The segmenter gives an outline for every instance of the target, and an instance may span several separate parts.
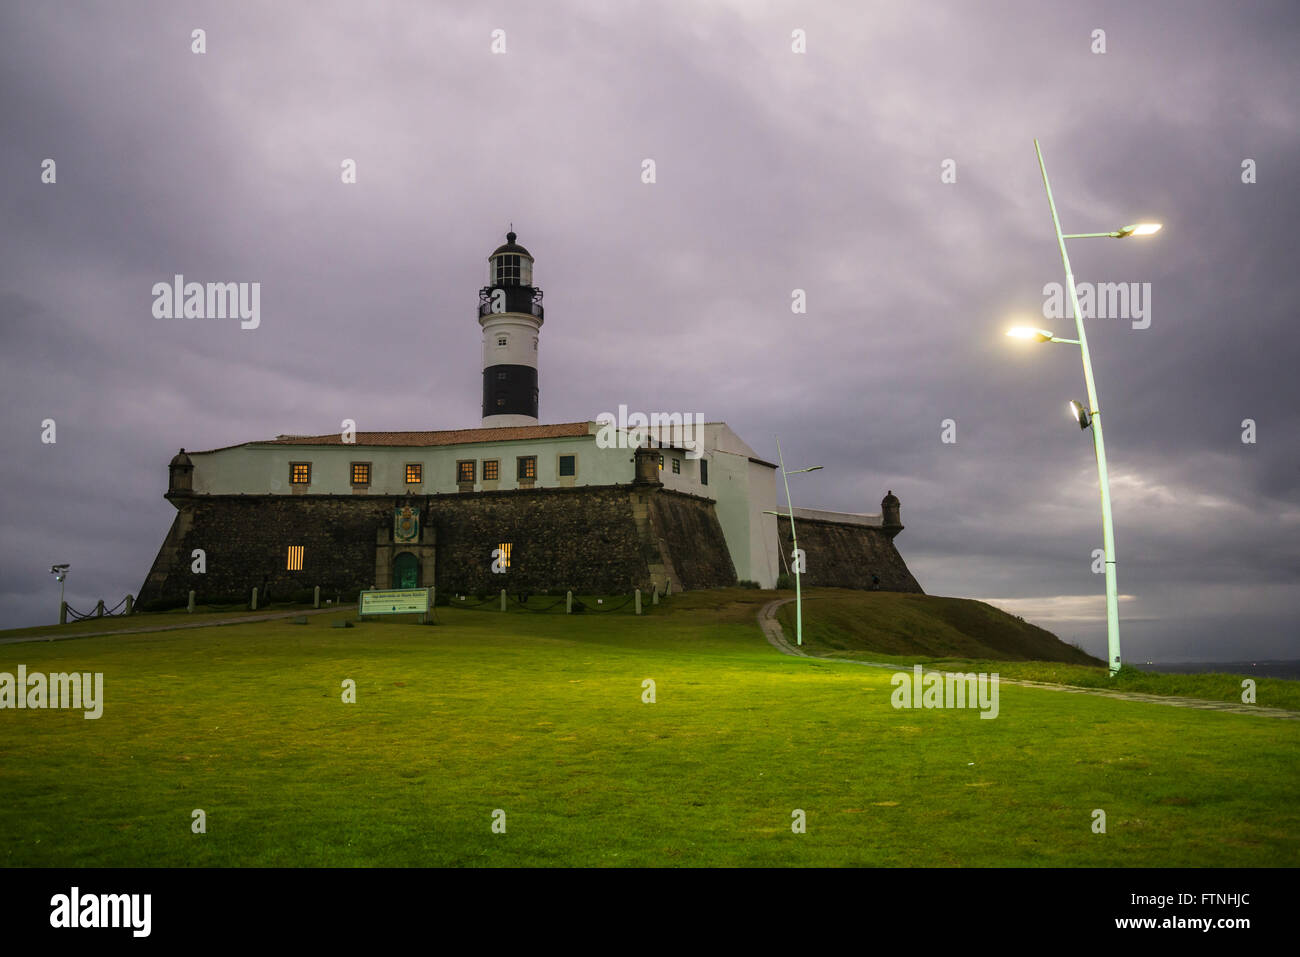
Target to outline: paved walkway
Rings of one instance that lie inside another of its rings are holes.
[[[186,629],[221,626],[273,620],[308,615],[316,615],[356,608],[356,604],[341,604],[325,608],[260,614],[195,622],[188,622],[145,627],[69,633],[52,632],[0,639],[0,645],[29,642],[65,640],[105,636],[140,634]]]
[[[1300,711],[1264,707],[1224,701],[1107,690],[1000,677],[998,683],[1069,693],[1094,695],[1130,701],[1294,720],[1300,720]],[[811,655],[788,642],[776,617],[776,610],[795,599],[780,599],[766,603],[758,614],[758,622],[769,643],[784,654],[812,659],[889,669],[893,671],[910,670],[910,666],[893,663],[876,662]],[[949,674],[936,669],[923,668],[926,673]]]

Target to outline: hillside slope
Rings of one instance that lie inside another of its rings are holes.
[[[976,600],[889,592],[870,592],[816,588],[803,596],[803,641],[813,653],[869,651],[884,655],[915,655],[928,657],[1006,660],[1033,660],[1104,666],[1104,662],[1061,640],[1049,632],[987,604]],[[779,609],[778,617],[790,641],[795,636],[795,608],[792,602]]]

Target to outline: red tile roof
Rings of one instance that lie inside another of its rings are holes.
[[[589,434],[589,426],[587,422],[549,425],[523,426],[436,431],[380,432],[356,432],[355,444],[370,446],[443,446],[476,443],[581,436]],[[257,444],[310,445],[343,445],[341,436],[338,432],[316,436],[295,436],[283,435]]]
[[[585,422],[559,424],[435,431],[375,432],[357,431],[354,445],[376,447],[422,447],[582,436],[589,434],[589,424]],[[270,440],[258,440],[205,451],[213,452],[250,445],[267,445],[340,446],[344,444],[340,432],[311,436],[282,435]],[[197,451],[188,454],[204,454]]]

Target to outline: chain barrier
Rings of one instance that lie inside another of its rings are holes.
[[[535,613],[549,613],[551,609],[555,608],[566,603],[566,598],[562,597],[548,605],[542,608],[532,607],[507,595],[507,601],[519,609]]]
[[[466,609],[477,609],[489,604],[499,602],[499,596],[492,596],[483,601],[472,603],[466,603],[460,600],[460,596],[456,596],[448,603],[452,607]]]
[[[68,620],[77,621],[106,617],[124,617],[126,614],[125,609],[126,599],[125,597],[110,609],[106,608],[102,615],[98,613],[98,606],[87,613],[79,612],[68,603],[64,602],[68,615]]]
[[[635,593],[627,596],[620,604],[610,607],[600,607],[589,601],[583,603],[578,596],[574,597],[574,613],[611,613],[625,608],[635,600]],[[498,595],[479,602],[466,603],[454,598],[449,602],[449,607],[471,610],[499,611],[500,596]],[[566,604],[566,597],[559,598],[550,604],[539,608],[527,605],[507,593],[507,605],[525,611],[540,614],[546,614]]]

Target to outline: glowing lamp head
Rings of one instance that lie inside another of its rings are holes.
[[[1029,327],[1013,327],[1006,332],[1007,336],[1040,342],[1044,342],[1051,341],[1054,337],[1050,331]]]
[[[1119,230],[1118,234],[1121,239],[1130,236],[1144,236],[1151,235],[1157,232],[1162,228],[1162,224],[1156,223],[1139,223],[1126,226]]]

